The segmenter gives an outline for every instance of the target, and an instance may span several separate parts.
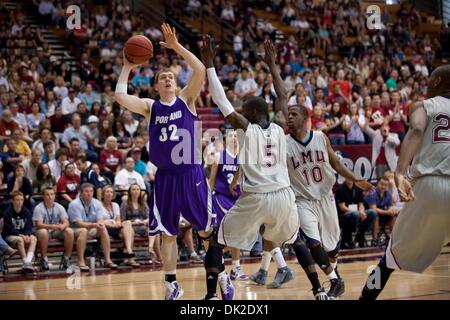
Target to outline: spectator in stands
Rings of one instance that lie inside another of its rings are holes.
[[[389,132],[389,126],[385,121],[379,130],[375,131],[366,124],[364,128],[365,133],[371,138],[372,142],[372,167],[375,168],[376,177],[379,178],[384,177],[384,173],[388,170],[395,171],[397,163],[398,157],[396,153],[396,148],[400,145],[400,141],[397,134]]]
[[[346,143],[351,145],[358,144],[364,144],[365,140],[364,133],[361,127],[361,122],[365,123],[365,119],[361,120],[356,103],[352,103],[349,110],[349,114],[344,116],[343,129],[347,133],[346,138]]]
[[[116,190],[121,190],[128,191],[132,184],[137,184],[142,190],[146,190],[145,184],[143,178],[139,173],[134,170],[135,166],[135,160],[131,157],[127,157],[125,160],[125,167],[119,171],[115,177],[115,181],[114,183]]]
[[[21,163],[25,158],[23,155],[16,152],[16,147],[17,145],[15,140],[10,138],[7,142],[7,147],[8,151],[1,154],[1,161],[3,164],[3,173],[5,177],[9,177],[7,176],[12,172],[13,172],[17,165]]]
[[[181,68],[180,71],[178,75],[177,82],[179,87],[184,88],[187,84],[191,77],[193,73],[193,71],[191,67],[185,62],[187,61],[182,60],[180,63]]]
[[[92,185],[88,183],[84,183],[80,188],[79,198],[71,202],[68,209],[69,220],[72,228],[74,228],[74,233],[77,240],[77,247],[80,246],[78,257],[78,263],[81,271],[89,271],[89,267],[86,266],[84,259],[84,252],[87,238],[92,237],[99,238],[103,250],[105,261],[105,266],[112,269],[116,269],[118,266],[110,260],[110,239],[103,218],[104,213],[102,203],[98,200],[93,198],[94,193],[94,189]]]
[[[131,82],[132,85],[136,88],[143,92],[148,92],[150,88],[151,82],[151,78],[146,75],[146,71],[144,67],[141,67],[138,73],[135,74]]]
[[[54,155],[59,146],[57,142],[53,141],[52,136],[52,134],[50,130],[46,128],[42,128],[40,132],[40,138],[33,143],[32,148],[34,150],[38,150],[42,152],[41,153],[45,152],[44,147],[45,142],[50,142],[52,147],[51,151],[52,155]],[[48,159],[51,160],[51,159],[52,158]]]
[[[95,149],[98,153],[102,153],[101,152],[105,146],[106,141],[108,137],[112,136],[112,129],[111,122],[107,119],[100,122],[101,124],[99,128],[99,131],[98,136],[94,141],[94,145]]]
[[[129,110],[125,110],[122,115],[123,123],[124,127],[126,132],[128,132],[129,136],[132,137],[134,136],[137,130],[140,122],[134,119],[132,114]]]
[[[203,261],[196,251],[195,252],[194,243],[193,230],[192,225],[181,216],[180,219],[179,229],[179,233],[178,236],[181,240],[186,246],[188,257],[191,263],[202,263]]]
[[[254,96],[257,90],[257,85],[253,77],[252,77],[248,68],[244,67],[241,71],[241,79],[240,79],[236,82],[234,90],[237,96],[241,99],[243,99],[248,96]]]
[[[323,131],[327,133],[327,134],[330,139],[331,144],[338,145],[345,144],[345,133],[343,128],[343,124],[345,116],[341,111],[340,104],[336,102],[333,105],[330,114],[327,116],[325,116],[325,122],[327,126]]]
[[[18,164],[11,175],[7,179],[7,192],[10,194],[17,191],[20,191],[24,197],[24,205],[30,210],[32,210],[34,206],[34,202],[31,198],[32,192],[32,184],[29,178],[25,176],[25,172],[24,167],[20,164]],[[8,198],[10,197],[5,197]]]
[[[67,118],[63,115],[61,106],[57,106],[55,109],[55,113],[54,115],[50,117],[50,120],[52,131],[58,139],[58,140],[61,138],[64,131],[69,122]]]
[[[72,138],[76,138],[79,140],[81,149],[85,150],[88,159],[92,162],[96,162],[98,158],[96,153],[88,149],[87,136],[86,138],[85,130],[82,130],[81,125],[81,118],[79,114],[76,113],[72,115],[72,126],[65,129],[62,138],[62,142],[66,148],[70,149],[70,142]]]
[[[49,188],[56,189],[56,180],[51,174],[48,164],[44,163],[40,163],[37,168],[36,173],[36,179],[34,179],[32,184],[33,188],[33,198],[36,203],[41,202],[43,198],[42,194],[44,193],[45,189]]]
[[[326,129],[327,127],[323,114],[323,110],[321,106],[320,105],[316,105],[313,110],[311,120],[311,126],[312,130],[318,130],[322,131]]]
[[[88,109],[91,110],[94,102],[100,103],[101,101],[99,94],[93,90],[92,86],[89,82],[86,86],[85,91],[84,93],[80,93],[78,96],[78,97],[81,101],[81,102],[85,103]]]
[[[223,7],[220,16],[220,20],[223,22],[233,25],[235,21],[235,15],[233,7],[231,3],[227,2],[223,5]]]
[[[329,91],[330,93],[335,92],[336,94],[340,94],[341,93],[343,97],[349,97],[350,95],[350,86],[349,82],[345,80],[345,71],[341,69],[337,72],[336,76],[336,80],[332,80],[329,85]],[[338,84],[340,90],[336,91],[335,91],[334,87]]]
[[[33,149],[31,156],[31,158],[25,159],[22,163],[22,165],[25,171],[25,176],[28,177],[33,183],[36,179],[36,175],[37,169],[41,163],[42,155],[41,151],[38,149]]]
[[[60,193],[59,200],[58,200],[66,209],[72,201],[76,199],[79,190],[80,184],[80,178],[75,172],[75,165],[72,163],[68,163],[65,165],[64,174],[59,179],[57,183],[57,192]]]
[[[147,168],[146,163],[141,160],[141,151],[139,148],[135,147],[130,152],[130,156],[134,159],[135,163],[135,165],[134,170],[140,174],[144,177],[147,175]]]
[[[342,230],[342,238],[341,249],[352,249],[355,245],[352,238],[352,233],[357,231],[355,238],[355,240],[360,248],[365,247],[365,233],[369,231],[374,231],[373,226],[377,216],[376,210],[371,209],[365,210],[364,203],[363,191],[356,186],[353,181],[346,179],[345,183],[341,184],[336,191],[335,195],[340,223]],[[373,233],[373,237],[375,237],[376,233]]]
[[[20,129],[15,129],[12,134],[11,138],[16,142],[16,152],[20,154],[24,155],[24,157],[28,157],[30,156],[32,152],[28,144],[23,137],[23,131]],[[5,152],[9,151],[8,145],[5,145],[3,149],[4,153]]]
[[[66,86],[64,80],[64,78],[60,76],[58,76],[57,78],[56,76],[55,86],[53,87],[53,91],[55,94],[57,99],[61,101],[63,101],[69,94],[69,90]],[[74,95],[75,92],[73,92],[73,96],[72,100],[74,100],[75,96]]]
[[[17,103],[12,103],[11,106],[10,110],[12,117],[13,120],[17,123],[19,128],[24,131],[24,137],[28,140],[30,139],[29,134],[28,123],[27,118],[24,114],[19,112],[19,107]]]
[[[122,160],[122,153],[118,150],[117,141],[116,137],[110,136],[106,140],[104,147],[100,154],[100,163],[99,161],[100,170],[107,176],[110,181],[114,182],[115,176],[121,168]]]
[[[36,132],[38,132],[40,123],[45,119],[45,115],[42,113],[40,113],[40,108],[38,103],[34,102],[32,105],[31,109],[31,113],[27,115],[28,126],[30,134],[32,134]]]
[[[12,114],[10,110],[6,109],[7,110],[4,110],[2,114],[2,118],[0,120],[0,139],[4,140],[9,139],[15,129],[19,129],[19,125],[14,121]]]
[[[82,128],[84,129],[90,115],[90,113],[87,108],[86,104],[83,102],[82,102],[77,105],[77,111],[76,111],[79,115],[81,119]]]
[[[33,260],[37,242],[37,238],[32,234],[33,230],[32,214],[27,208],[23,206],[24,201],[24,197],[22,193],[17,191],[12,194],[12,204],[4,211],[4,226],[2,236],[9,245],[18,250],[23,262],[22,269],[25,272],[35,272],[32,262]]]
[[[50,161],[51,161],[55,159],[56,152],[55,154],[53,147],[53,142],[51,141],[47,141],[43,143],[44,148],[44,152],[42,152],[42,162],[47,163]]]
[[[57,239],[64,242],[64,249],[63,266],[66,270],[69,267],[71,258],[74,240],[74,235],[73,231],[69,226],[68,216],[66,211],[63,206],[55,202],[55,190],[51,187],[44,188],[43,201],[34,208],[33,215],[33,220],[35,224],[38,242],[41,255],[40,259],[41,269],[45,271],[49,270],[48,258],[47,256],[48,244],[50,239]]]
[[[125,129],[122,121],[120,120],[116,120],[115,122],[114,120],[113,131],[113,136],[117,138],[118,147],[121,151],[122,149],[122,154],[126,154],[129,150],[132,144],[131,136],[130,135]]]
[[[367,206],[371,209],[376,211],[378,217],[375,221],[374,234],[378,235],[380,226],[388,226],[391,231],[393,227],[395,222],[396,215],[397,215],[399,211],[394,205],[392,201],[392,195],[389,189],[389,182],[384,176],[378,180],[377,188],[369,193],[365,196],[364,200]]]
[[[70,88],[68,91],[68,96],[62,99],[61,108],[62,106],[62,111],[63,115],[73,114],[73,113],[77,112],[77,107],[82,101],[77,97],[76,96],[76,92],[74,88]]]
[[[64,174],[64,169],[66,165],[68,162],[67,157],[68,159],[68,151],[66,148],[62,148],[57,150],[55,155],[55,159],[52,160],[48,162],[48,165],[50,169],[51,173],[51,175],[56,179],[54,180],[59,181],[60,177]]]
[[[124,256],[127,260],[127,265],[134,267],[138,267],[141,265],[134,260],[135,255],[133,251],[134,243],[134,230],[132,226],[131,221],[127,220],[122,222],[120,208],[118,204],[112,201],[116,198],[116,195],[114,189],[110,184],[102,189],[102,203],[104,211],[103,216],[103,220],[110,236],[114,239],[119,240],[123,240],[126,252]]]
[[[6,255],[10,258],[15,255],[18,251],[18,250],[11,248],[8,244],[3,238],[1,232],[0,233],[0,256],[4,256]],[[3,226],[3,219],[4,218],[0,219],[0,231],[2,230]],[[3,275],[2,265],[0,265],[0,277],[4,276]]]
[[[388,107],[383,110],[386,116],[386,120],[389,124],[390,132],[396,133],[402,142],[406,133],[406,129],[408,125],[408,111],[405,105],[401,103],[401,99],[400,95],[398,91],[394,91],[391,95],[392,99],[392,103]]]

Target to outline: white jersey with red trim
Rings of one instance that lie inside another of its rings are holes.
[[[256,124],[249,124],[245,134],[245,138],[239,153],[239,161],[241,168],[241,191],[252,193],[266,193],[273,192],[290,186],[286,160],[286,139],[283,129],[278,125],[271,123],[267,129],[264,129],[260,126]]]
[[[411,174],[414,179],[422,176],[429,175],[450,176],[450,97],[437,96],[423,101],[426,113],[428,124],[421,143],[419,151],[412,161]]]
[[[297,197],[309,200],[320,200],[325,196],[329,195],[332,188],[336,180],[335,173],[329,161],[326,139],[325,135],[320,131],[309,131],[307,140],[304,142],[298,140],[292,135],[287,136],[288,171],[292,189]]]

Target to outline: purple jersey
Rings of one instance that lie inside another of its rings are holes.
[[[172,172],[177,172],[191,168],[192,166],[201,164],[201,149],[197,148],[202,145],[197,142],[197,138],[201,136],[201,127],[196,125],[198,118],[189,109],[185,102],[178,97],[176,97],[173,103],[168,105],[162,104],[159,100],[155,100],[152,106],[150,123],[149,127],[150,147],[150,161],[160,170],[168,170]]]
[[[238,160],[237,156],[233,157],[231,153],[229,153],[225,148],[220,154],[220,158],[217,173],[215,187],[215,192],[226,196],[231,198],[238,199],[240,192],[239,185],[237,188],[238,196],[234,197],[229,190],[229,186],[237,172],[239,167]]]

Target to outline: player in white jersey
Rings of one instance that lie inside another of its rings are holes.
[[[336,206],[332,190],[336,180],[335,171],[347,179],[354,181],[357,186],[365,191],[373,189],[372,185],[364,180],[358,180],[355,175],[342,164],[334,152],[327,136],[322,131],[311,131],[307,129],[307,125],[309,116],[306,107],[299,105],[295,105],[290,108],[289,112],[288,123],[291,133],[287,139],[288,165],[290,181],[295,194],[298,213],[300,221],[300,232],[315,261],[330,279],[331,285],[327,295],[332,299],[342,295],[345,289],[343,281],[337,272],[337,260],[340,242],[340,231]]]
[[[241,196],[223,219],[214,237],[210,239],[209,246],[205,261],[208,277],[207,288],[208,292],[205,299],[214,299],[216,295],[217,274],[224,269],[222,260],[223,246],[227,246],[250,251],[258,237],[260,226],[265,225],[263,237],[271,242],[279,244],[295,240],[299,225],[298,217],[295,211],[295,198],[290,185],[286,161],[286,141],[283,128],[268,121],[268,106],[264,99],[257,97],[252,97],[246,100],[243,106],[242,115],[236,112],[228,100],[217,76],[213,63],[215,51],[209,36],[205,36],[203,45],[201,49],[202,60],[206,66],[210,92],[213,100],[218,106],[226,119],[237,131],[241,148],[239,155],[239,162],[241,166]]]
[[[422,102],[416,102],[410,111],[410,125],[402,146],[395,174],[395,178],[400,192],[401,199],[408,202],[399,213],[391,234],[391,238],[384,256],[367,280],[360,299],[367,300],[376,299],[386,284],[390,275],[395,269],[399,269],[421,273],[438,257],[443,246],[450,241],[450,101],[450,65],[443,65],[433,71],[428,81],[428,99]],[[412,161],[410,173],[413,186],[405,179],[404,175]]]

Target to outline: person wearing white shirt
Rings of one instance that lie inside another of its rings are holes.
[[[137,183],[143,191],[146,187],[143,178],[139,173],[134,170],[135,165],[135,161],[132,157],[128,157],[125,161],[125,168],[119,171],[116,176],[114,182],[116,189],[123,190],[128,190],[132,183]]]
[[[75,90],[71,88],[69,91],[69,95],[62,100],[62,111],[63,115],[65,115],[73,113],[77,111],[77,107],[82,101],[78,98],[75,95]]]
[[[65,85],[64,79],[62,76],[58,76],[55,81],[55,86],[53,87],[53,91],[58,99],[62,100],[68,96],[68,89]]]
[[[41,0],[38,10],[40,15],[45,17],[46,16],[51,15],[55,9],[55,8],[52,2],[48,0]]]
[[[68,163],[67,156],[68,158],[68,153],[67,149],[62,148],[64,149],[58,149],[55,156],[55,159],[52,160],[48,162],[48,164],[51,174],[55,179],[56,181],[60,181],[59,180],[62,175],[63,174],[65,165]]]
[[[243,98],[249,96],[253,96],[256,94],[258,86],[257,85],[254,79],[250,77],[250,73],[248,69],[247,68],[243,68],[241,74],[241,79],[240,79],[236,82],[234,90],[237,95],[239,98]]]

